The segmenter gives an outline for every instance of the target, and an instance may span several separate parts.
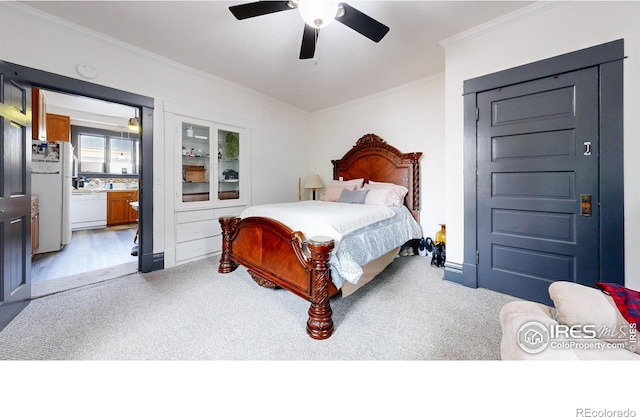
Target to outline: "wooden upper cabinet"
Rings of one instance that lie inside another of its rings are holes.
[[[46,134],[48,142],[63,141],[70,141],[70,118],[69,116],[46,113]]]
[[[32,138],[37,140],[46,141],[46,102],[44,94],[40,89],[34,87],[32,90]]]

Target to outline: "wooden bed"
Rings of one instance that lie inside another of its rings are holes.
[[[219,267],[219,273],[230,273],[242,264],[259,285],[270,288],[281,287],[311,302],[308,312],[307,332],[313,339],[325,339],[331,336],[333,329],[332,312],[329,299],[340,292],[332,282],[328,259],[335,244],[331,238],[320,236],[305,237],[301,232],[292,230],[280,222],[264,217],[221,217],[219,221],[222,229],[222,251]],[[363,177],[367,181],[387,182],[403,185],[409,190],[405,198],[405,204],[415,219],[419,222],[419,201],[420,179],[419,164],[422,152],[402,153],[374,134],[367,134],[358,140],[356,144],[339,160],[333,160],[333,178],[347,180]]]

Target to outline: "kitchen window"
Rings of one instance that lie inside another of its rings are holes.
[[[81,134],[79,137],[78,152],[79,156],[79,172],[87,172],[104,173],[104,169],[106,160],[105,156],[106,142],[106,138],[103,136],[90,135],[86,134]]]
[[[109,174],[128,174],[134,172],[134,144],[131,140],[115,138],[109,138],[110,146],[110,155]]]
[[[72,126],[72,143],[76,149],[76,154],[78,158],[78,169],[80,175],[99,177],[115,177],[122,176],[126,177],[139,176],[139,160],[140,144],[138,134],[125,133],[78,126]]]

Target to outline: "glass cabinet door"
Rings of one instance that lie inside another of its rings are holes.
[[[217,156],[218,160],[217,179],[217,197],[220,203],[225,202],[231,204],[241,199],[242,181],[244,180],[241,176],[241,163],[242,159],[241,154],[243,152],[242,145],[242,130],[229,127],[218,126],[216,130],[217,134]]]
[[[211,160],[211,142],[212,126],[202,121],[181,120],[179,127],[181,130],[181,164],[182,184],[181,194],[183,203],[192,202],[208,202],[212,201],[211,192],[211,171],[212,167]]]

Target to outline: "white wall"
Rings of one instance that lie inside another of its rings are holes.
[[[424,235],[434,237],[436,231],[440,230],[439,224],[445,222],[444,189],[443,185],[445,152],[444,139],[444,74],[437,75],[343,105],[314,113],[311,119],[311,163],[309,172],[318,173],[327,185],[332,178],[332,159],[339,159],[365,134],[372,133],[379,136],[392,146],[403,152],[423,152],[421,163],[421,205],[420,220]]]
[[[297,178],[306,174],[309,161],[307,134],[309,130],[309,115],[305,112],[226,81],[207,75],[98,34],[32,10],[27,7],[0,1],[0,59],[73,78],[83,79],[75,71],[77,63],[88,63],[97,68],[99,75],[90,82],[151,97],[155,100],[154,123],[154,253],[173,249],[165,247],[165,216],[173,216],[173,198],[165,189],[172,189],[174,178],[174,168],[165,163],[165,156],[175,151],[172,134],[164,132],[164,102],[179,103],[196,108],[205,113],[239,120],[251,127],[252,153],[252,203],[266,203],[280,201],[293,201],[297,199]]]
[[[468,79],[623,38],[625,43],[624,82],[624,128],[625,232],[626,286],[640,290],[640,259],[635,252],[640,245],[640,195],[637,191],[637,180],[640,176],[640,140],[638,142],[640,101],[638,75],[640,71],[640,2],[587,2],[577,1],[543,5],[537,4],[530,8],[528,14],[519,15],[515,20],[501,19],[500,23],[479,28],[443,42],[446,52],[446,184],[447,260],[462,264],[463,258],[463,227],[464,223],[463,202],[463,81]]]

